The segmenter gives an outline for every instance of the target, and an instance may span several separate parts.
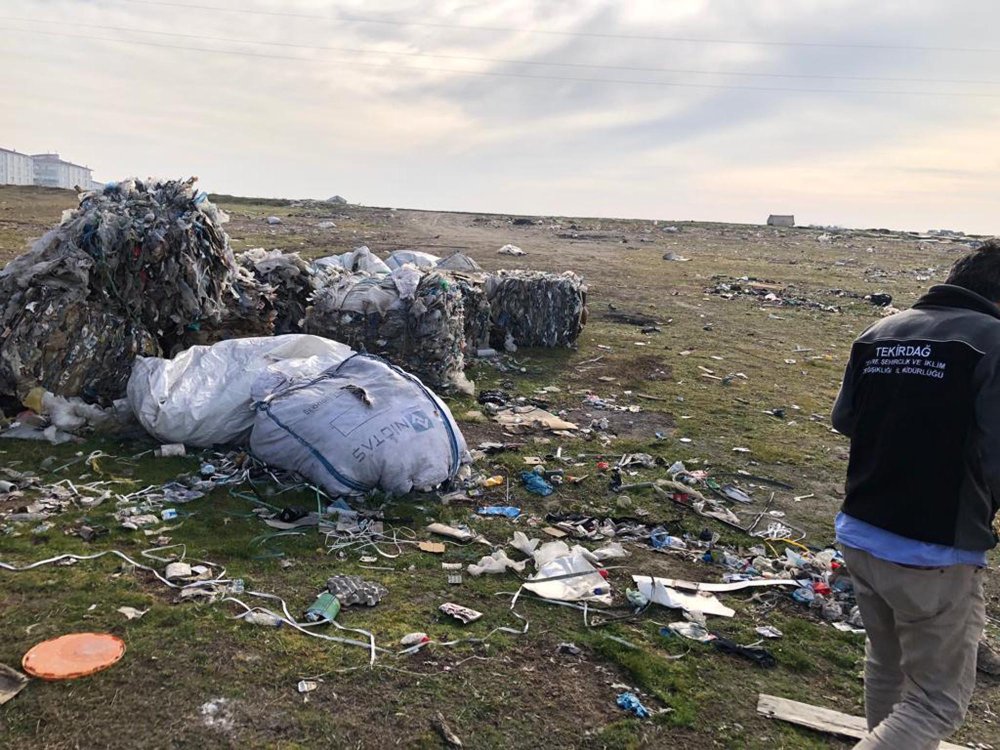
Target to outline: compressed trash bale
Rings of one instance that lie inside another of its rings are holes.
[[[274,334],[300,333],[307,305],[312,294],[328,282],[328,273],[316,268],[297,253],[283,253],[279,250],[266,251],[262,248],[254,248],[237,255],[236,259],[240,266],[250,271],[259,283],[269,286],[273,290]]]
[[[5,279],[0,275],[0,293],[7,301],[0,313],[0,394],[12,396],[22,403],[33,388],[39,386],[59,395],[78,395],[89,401],[108,406],[124,392],[135,356],[155,356],[161,353],[155,339],[145,328],[104,307],[89,303],[79,291],[33,286],[7,294]]]
[[[124,181],[81,195],[79,208],[64,213],[61,224],[38,240],[29,252],[10,262],[0,273],[0,357],[4,371],[0,376],[0,395],[22,394],[38,383],[59,395],[111,399],[121,396],[132,356],[173,351],[197,333],[200,340],[214,340],[230,334],[270,333],[269,323],[258,318],[265,309],[265,289],[238,268],[222,224],[228,218],[188,181]],[[73,336],[74,326],[88,326],[89,336]],[[28,356],[28,341],[46,353]],[[27,311],[38,318],[32,322],[19,317]],[[61,373],[45,369],[58,366],[69,371]],[[50,295],[63,294],[57,304]]]
[[[357,350],[379,355],[420,377],[426,384],[435,389],[471,392],[473,387],[464,374],[465,337],[462,293],[446,276],[433,272],[423,273],[412,266],[403,266],[387,276],[375,277],[352,275],[342,277],[315,293],[312,304],[306,311],[304,332],[340,341]]]
[[[501,271],[487,278],[485,288],[490,307],[492,328],[490,339],[492,345],[499,349],[510,343],[527,347],[549,347],[574,346],[587,320],[586,296],[587,288],[580,277],[572,272],[557,274],[535,271]]]
[[[481,273],[449,272],[444,274],[455,285],[462,297],[466,351],[467,356],[471,356],[477,349],[489,347],[491,326],[491,309],[485,288],[487,276]]]
[[[456,476],[462,464],[470,460],[465,440],[446,405],[417,378],[374,357],[356,354],[318,376],[302,376],[293,369],[298,359],[272,364],[259,375],[251,390],[256,415],[249,443],[254,455],[272,466],[296,472],[324,488],[332,496],[363,493],[377,488],[394,495],[432,488]]]
[[[168,351],[171,356],[193,345],[209,345],[230,339],[250,337],[271,336],[275,334],[276,304],[276,291],[272,286],[257,280],[251,272],[240,266],[229,281],[230,294],[226,296],[224,308],[217,321],[197,321],[186,326],[182,334],[173,338],[173,344]]]
[[[153,182],[127,180],[84,195],[78,208],[69,214],[56,231],[53,240],[81,250],[94,259],[90,287],[118,305],[130,318],[137,319],[157,335],[181,334],[187,325],[201,321],[216,322],[222,318],[236,265],[229,240],[221,225],[229,218],[208,201],[206,194],[195,190],[194,180]]]

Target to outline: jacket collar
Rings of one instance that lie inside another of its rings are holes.
[[[986,314],[996,318],[1000,319],[1000,309],[998,305],[977,293],[959,286],[947,284],[933,285],[912,307],[917,309],[928,307],[954,307],[967,309]]]

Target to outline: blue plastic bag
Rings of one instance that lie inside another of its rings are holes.
[[[626,692],[617,695],[617,705],[626,710],[630,711],[640,718],[648,718],[651,712],[644,706],[636,695],[630,692]]]
[[[522,480],[525,487],[528,491],[544,497],[550,495],[554,492],[553,486],[537,473],[525,471],[521,475]]]

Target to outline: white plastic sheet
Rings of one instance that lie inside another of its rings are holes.
[[[412,264],[418,268],[428,270],[435,268],[441,259],[437,256],[424,252],[413,250],[397,250],[389,255],[386,260],[386,264],[390,270],[394,270],[406,264]]]
[[[612,601],[609,584],[592,564],[578,551],[554,559],[540,566],[536,575],[523,584],[524,588],[544,598],[565,601],[591,601],[609,605]]]
[[[690,612],[727,617],[735,616],[735,611],[721,603],[714,595],[706,592],[682,592],[665,585],[665,579],[639,575],[633,575],[632,577],[640,593],[652,602],[669,608],[680,609]]]

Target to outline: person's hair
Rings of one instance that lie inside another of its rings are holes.
[[[962,287],[977,293],[993,302],[1000,301],[1000,239],[991,239],[975,250],[964,256],[954,263],[945,283]]]

